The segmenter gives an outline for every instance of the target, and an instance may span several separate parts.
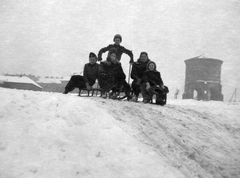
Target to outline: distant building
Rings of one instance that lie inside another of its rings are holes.
[[[223,62],[223,61],[216,59],[201,57],[197,57],[185,60],[186,68],[185,89],[184,87],[183,99],[189,99],[206,100],[206,101],[210,100],[223,101],[222,87],[221,82],[221,66]]]
[[[43,78],[40,78],[38,82],[38,84],[42,86],[43,87],[43,91],[50,92],[58,92],[63,93],[65,89],[66,86],[70,80],[71,76],[70,76],[68,77],[67,77],[60,79]],[[77,88],[70,92],[73,93],[79,93],[79,89]],[[98,81],[96,81],[96,83],[92,86],[96,88],[100,86],[98,86]]]
[[[70,77],[66,77],[66,78],[59,79],[47,78],[40,78],[38,82],[38,84],[42,86],[43,87],[43,91],[50,92],[58,92],[63,93],[65,89],[65,87],[70,79]],[[75,91],[76,93],[79,91]]]
[[[16,89],[29,90],[38,91],[42,91],[42,87],[35,82],[29,78],[24,76],[20,77],[16,76],[0,76],[0,87]]]

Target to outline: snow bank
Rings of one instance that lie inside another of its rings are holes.
[[[125,178],[130,177],[183,178],[238,177],[240,173],[240,119],[240,106],[221,102],[203,102],[191,100],[173,100],[163,107],[154,105],[121,101],[107,100],[97,97],[79,97],[73,94],[67,95],[56,93],[25,91],[0,88],[0,174],[1,178],[29,178],[37,177],[41,178],[56,177],[64,178],[79,177],[107,177],[111,178],[116,177]]]

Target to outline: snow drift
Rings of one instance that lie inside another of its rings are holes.
[[[57,93],[37,92],[0,88],[0,178],[47,178],[51,177],[68,178],[81,177],[112,178],[116,177],[123,178],[161,178],[237,178],[240,174],[240,107],[237,102],[233,105],[221,102],[205,102],[190,100],[173,100],[163,107],[155,105],[103,99],[99,97],[79,97],[73,94],[65,95]]]

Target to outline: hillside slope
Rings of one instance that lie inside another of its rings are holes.
[[[75,95],[65,95],[57,93],[38,92],[14,90],[0,88],[0,164],[0,178],[43,177],[59,177],[63,178],[70,177],[134,177],[195,178],[209,178],[213,177],[236,178],[240,175],[240,119],[240,106],[221,102],[204,102],[189,100],[173,100],[163,107],[154,105],[121,101],[108,100],[97,97],[79,97]]]

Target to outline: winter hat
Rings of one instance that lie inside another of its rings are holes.
[[[140,58],[142,54],[146,54],[147,58],[148,57],[148,53],[146,52],[141,52],[140,54]]]
[[[113,41],[115,42],[115,39],[118,38],[120,39],[120,42],[122,42],[122,38],[120,34],[116,34],[114,37]]]
[[[141,56],[143,54],[145,54],[147,57],[147,61],[143,63],[146,63],[150,61],[150,59],[148,57],[148,53],[146,52],[141,52],[139,58],[137,59],[137,63],[138,62],[142,63]]]
[[[92,52],[90,52],[89,57],[89,58],[93,57],[97,58],[96,54]]]
[[[149,70],[149,66],[152,62],[155,66],[154,71],[156,70],[156,63],[152,61],[149,61],[146,66],[146,69]]]
[[[144,54],[146,55],[149,60],[148,55],[148,53],[146,52],[141,52],[139,58],[141,58],[141,55]]]

